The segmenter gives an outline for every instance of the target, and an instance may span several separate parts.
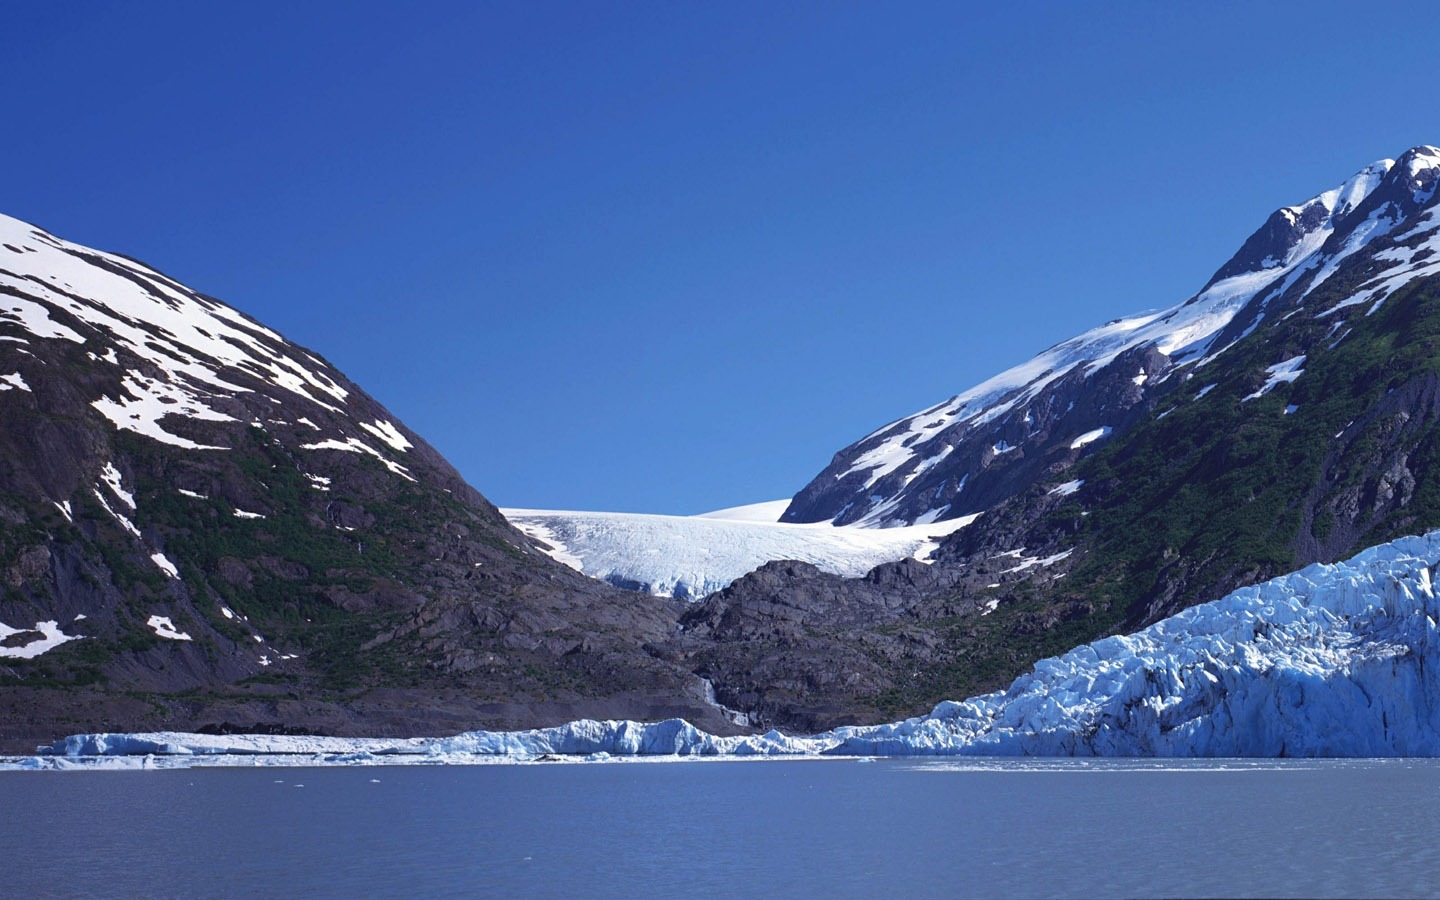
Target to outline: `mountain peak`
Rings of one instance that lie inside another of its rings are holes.
[[[1336,186],[1299,204],[1278,208],[1196,295],[1171,309],[1123,318],[1057,344],[1033,358],[941,404],[885,426],[839,452],[830,465],[796,495],[782,521],[895,526],[982,512],[1029,483],[1056,459],[1071,462],[1104,444],[1104,440],[1081,441],[1088,434],[1117,435],[1140,418],[1147,402],[1179,365],[1203,366],[1250,333],[1272,312],[1284,314],[1342,271],[1360,279],[1344,303],[1379,302],[1398,286],[1434,273],[1429,246],[1410,246],[1437,227],[1419,214],[1432,203],[1440,175],[1440,149],[1426,145],[1409,149],[1396,160],[1378,159]]]
[[[1381,159],[1366,166],[1336,187],[1316,195],[1299,204],[1279,208],[1246,241],[1231,259],[1215,273],[1206,285],[1207,289],[1222,281],[1242,274],[1287,268],[1317,249],[1335,229],[1337,223],[1360,206],[1397,164],[1392,159]]]

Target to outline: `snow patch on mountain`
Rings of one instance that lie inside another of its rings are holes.
[[[1267,367],[1268,378],[1259,389],[1243,398],[1242,402],[1260,398],[1282,383],[1291,383],[1298,379],[1304,372],[1303,366],[1307,356],[1301,355],[1283,361]]]
[[[1082,448],[1096,441],[1109,436],[1114,430],[1108,426],[1103,426],[1080,435],[1071,442],[1070,447],[1073,450]]]
[[[170,618],[157,615],[151,615],[146,623],[158,637],[179,641],[191,641],[192,637],[187,633],[178,631]]]
[[[81,639],[81,635],[65,635],[54,619],[37,623],[30,629],[14,628],[0,622],[0,658],[33,659],[66,642]],[[22,636],[33,633],[39,636],[18,644],[12,642],[17,635]]]
[[[828,523],[801,525],[780,523],[768,518],[787,501],[773,501],[696,516],[506,509],[500,511],[518,528],[550,547],[551,557],[594,578],[661,596],[697,599],[729,585],[733,580],[773,560],[799,560],[835,574],[856,578],[880,564],[913,556],[924,560],[942,538],[977,519],[976,515],[931,524],[896,528],[836,527]]]

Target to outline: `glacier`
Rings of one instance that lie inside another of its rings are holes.
[[[798,560],[843,577],[861,577],[876,566],[913,556],[924,562],[942,538],[974,521],[978,515],[899,528],[778,523],[788,501],[771,501],[691,516],[597,512],[578,512],[505,508],[500,510],[514,526],[545,544],[551,557],[588,575],[623,588],[683,599],[700,599],[772,560]]]
[[[1327,757],[1440,756],[1440,607],[1434,579],[1440,559],[1440,530],[1371,547],[1345,562],[1318,564],[1187,610],[1132,635],[1108,637],[1042,661],[1003,691],[938,705],[927,715],[883,725],[841,727],[816,735],[711,735],[678,718],[656,723],[582,720],[555,727],[511,732],[472,732],[444,738],[378,739],[256,735],[213,736],[177,733],[75,735],[39,749],[36,756],[5,759],[0,768],[21,769],[180,767],[194,765],[319,765],[476,764],[544,759],[985,756]]]

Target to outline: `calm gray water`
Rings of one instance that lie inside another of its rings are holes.
[[[7,896],[815,896],[1440,896],[1440,765],[1431,760],[1273,763],[1134,763],[758,762],[299,769],[202,769],[144,772],[0,773],[0,892]]]

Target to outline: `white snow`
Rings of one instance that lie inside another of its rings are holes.
[[[700,514],[700,518],[777,523],[792,500],[786,499],[767,501],[722,509]]]
[[[69,500],[61,502],[55,502],[54,504],[58,510],[60,510],[67,520],[73,523],[74,521],[71,505]]]
[[[192,637],[187,633],[177,631],[170,618],[156,615],[151,615],[147,621],[147,625],[161,638],[180,641],[191,641]]]
[[[1010,574],[1022,572],[1034,567],[1047,567],[1068,558],[1072,555],[1073,550],[1067,550],[1044,558],[1036,557],[1021,557],[1017,565],[1009,569],[1003,570],[1000,574]]]
[[[1297,406],[1299,405],[1289,404],[1284,409],[1284,415],[1289,415],[1293,414],[1298,411],[1299,407]]]
[[[788,559],[811,563],[826,571],[850,577],[862,575],[881,563],[928,555],[943,537],[975,520],[975,515],[924,525],[895,528],[837,527],[828,523],[790,524],[760,519],[781,506],[776,502],[721,511],[726,516],[672,516],[643,514],[502,509],[502,513],[521,530],[554,548],[549,555],[587,575],[657,595],[699,599],[769,561]]]
[[[263,514],[238,509],[234,509],[233,514],[235,517],[243,519],[263,519],[267,517]]]
[[[101,491],[97,489],[92,492],[104,509],[127,531],[137,538],[141,537],[141,534],[137,527],[125,516],[114,509]]]
[[[1306,360],[1306,356],[1302,355],[1282,361],[1266,368],[1269,376],[1264,384],[1258,390],[1242,399],[1243,402],[1259,398],[1272,390],[1281,383],[1291,383],[1298,379],[1304,372],[1303,366]]]
[[[133,431],[163,443],[188,449],[222,450],[226,448],[201,444],[167,431],[160,423],[165,416],[178,415],[205,421],[236,421],[231,417],[212,409],[202,403],[202,396],[193,391],[134,372],[127,374],[122,384],[122,396],[117,399],[102,396],[91,404],[118,428]]]
[[[1216,383],[1211,383],[1201,388],[1195,395],[1194,399],[1198,400],[1204,397],[1219,385]]]
[[[1077,492],[1084,484],[1084,480],[1073,480],[1059,485],[1047,492],[1050,495],[1069,496]]]
[[[320,491],[330,491],[331,478],[310,474],[305,474],[305,478],[311,483],[311,486]]]
[[[1440,756],[1440,601],[1431,576],[1440,560],[1439,531],[1371,548],[1344,563],[1316,565],[1187,610],[1133,635],[1109,637],[1045,660],[1001,691],[966,700],[942,702],[928,715],[890,724],[842,727],[805,738],[777,733],[717,738],[676,719],[655,723],[583,720],[552,728],[513,732],[472,732],[449,738],[357,739],[278,735],[84,734],[57,741],[42,756],[9,763],[12,768],[64,768],[97,765],[86,757],[158,755],[168,767],[196,764],[373,765],[389,763],[472,764],[489,760],[531,761],[545,754],[631,756],[1188,756],[1221,757],[1330,756]],[[992,598],[981,614],[999,605]]]
[[[1103,426],[1085,433],[1074,439],[1070,445],[1070,450],[1079,449],[1091,443],[1109,436],[1114,430],[1108,426]]]
[[[178,578],[178,569],[164,554],[157,551],[150,556],[151,560],[169,577],[174,578]]]
[[[201,499],[203,500],[208,499],[208,496],[182,488],[177,488],[179,493],[184,496],[196,499]]]
[[[132,510],[136,508],[135,500],[133,494],[123,488],[121,475],[112,463],[107,463],[101,473],[101,477],[104,484],[109,487],[113,494]]]
[[[65,635],[54,619],[37,623],[30,629],[14,628],[0,622],[0,641],[4,641],[14,635],[37,631],[41,636],[20,646],[8,646],[0,645],[0,658],[32,659],[69,641],[81,639],[80,635]],[[76,616],[77,620],[84,616]]]
[[[355,438],[347,438],[343,440],[335,439],[328,439],[311,444],[302,445],[302,449],[311,450],[335,450],[367,454],[376,458],[388,469],[392,472],[411,481],[415,481],[406,468],[391,460],[374,448]]]
[[[10,374],[0,375],[0,391],[18,389],[31,392],[31,389],[25,381],[20,373],[12,373]]]
[[[401,434],[393,423],[379,419],[374,424],[359,422],[359,426],[377,437],[397,451],[404,452],[413,447],[412,443]]]

